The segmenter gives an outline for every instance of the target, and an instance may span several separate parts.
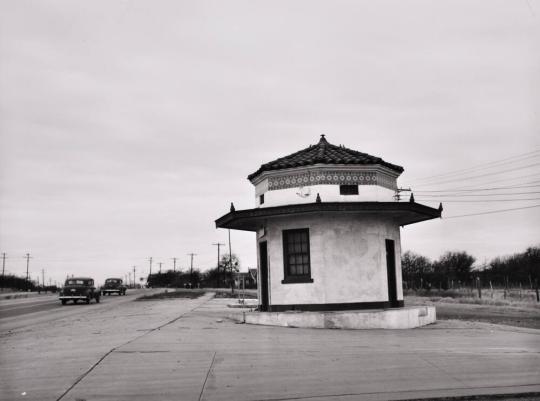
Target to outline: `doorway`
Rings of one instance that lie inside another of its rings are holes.
[[[268,262],[267,245],[267,241],[262,241],[259,243],[260,273],[259,281],[260,285],[260,291],[261,295],[260,306],[261,311],[268,311],[268,298],[269,300],[268,291]]]
[[[395,245],[394,240],[386,239],[386,256],[388,291],[388,298],[390,307],[398,307],[399,305],[397,298],[396,270],[395,255]]]

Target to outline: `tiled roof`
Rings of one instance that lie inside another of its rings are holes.
[[[400,173],[404,171],[403,167],[386,162],[380,158],[344,147],[330,144],[322,134],[319,141],[316,145],[310,145],[309,147],[289,155],[264,164],[255,172],[249,175],[247,179],[251,180],[263,172],[318,164],[340,164],[363,165],[382,165]]]

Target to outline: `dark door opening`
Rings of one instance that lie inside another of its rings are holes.
[[[386,239],[386,260],[387,268],[388,290],[388,299],[391,307],[398,307],[399,305],[397,298],[396,270],[395,255],[395,244],[393,240]]]
[[[259,281],[260,285],[261,292],[260,309],[262,311],[268,311],[268,275],[267,242],[263,241],[259,243],[260,273]]]

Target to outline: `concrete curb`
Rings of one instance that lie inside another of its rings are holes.
[[[396,308],[382,310],[366,310],[323,312],[302,312],[298,311],[278,312],[242,312],[242,323],[275,326],[302,328],[339,329],[409,329],[427,325],[436,322],[436,309],[432,306]]]

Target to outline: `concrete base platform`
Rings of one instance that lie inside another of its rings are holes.
[[[303,312],[299,311],[277,312],[243,312],[242,317],[244,323],[275,326],[307,328],[357,329],[408,329],[427,325],[436,322],[436,310],[434,306],[414,306],[408,307],[379,310],[364,310],[321,312]],[[234,317],[238,320],[238,314]]]

